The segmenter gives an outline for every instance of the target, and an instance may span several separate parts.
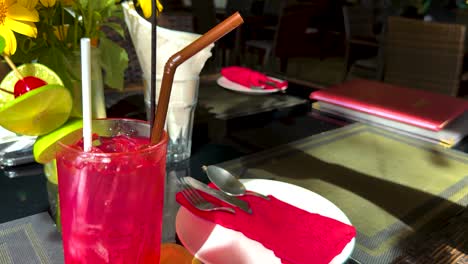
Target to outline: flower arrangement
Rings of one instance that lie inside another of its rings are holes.
[[[103,29],[107,27],[107,32],[112,31],[124,37],[124,31],[121,24],[113,22],[112,18],[122,18],[121,6],[117,0],[0,0],[0,35],[6,40],[4,54],[11,56],[12,60],[18,64],[34,62],[38,62],[47,66],[57,73],[62,79],[66,87],[70,87],[72,80],[80,78],[71,71],[70,58],[79,52],[79,42],[81,38],[86,37],[92,39],[92,45],[100,51],[100,64],[104,72],[104,81],[106,85],[113,88],[122,89],[124,84],[124,72],[128,65],[128,59],[127,52],[107,36]],[[151,16],[151,0],[139,0],[140,6],[145,16]],[[162,9],[158,1],[158,10]]]

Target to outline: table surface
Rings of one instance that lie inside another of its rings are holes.
[[[176,241],[174,221],[178,206],[174,199],[174,195],[178,190],[176,176],[191,176],[204,182],[209,182],[201,169],[202,165],[216,164],[238,158],[272,147],[277,146],[347,125],[349,122],[329,117],[310,108],[310,102],[304,99],[295,99],[299,103],[293,104],[279,104],[275,107],[269,107],[243,115],[235,115],[231,117],[212,115],[207,116],[204,107],[196,111],[193,133],[192,155],[189,160],[175,164],[167,164],[167,186],[163,240],[168,241]],[[40,164],[29,164],[24,166],[4,168],[0,171],[0,207],[2,211],[0,215],[0,223],[6,222],[47,211],[49,209],[46,186],[46,181]],[[142,93],[133,93],[108,108],[108,117],[128,117],[145,119],[143,99]],[[278,137],[264,147],[248,144],[239,140],[236,135],[248,130],[265,129],[265,127],[282,130]],[[287,94],[267,95],[251,95],[249,101],[254,102],[274,98],[284,102],[287,97],[291,97]],[[454,147],[468,153],[468,144],[466,139]],[[200,86],[200,99],[210,95],[203,95],[203,88],[212,85],[207,91],[213,88],[213,84],[202,82]],[[11,172],[21,173],[26,176],[10,178]],[[246,97],[233,92],[227,94],[234,99],[238,96]],[[125,115],[121,109],[126,109]],[[225,97],[219,100],[227,100]]]

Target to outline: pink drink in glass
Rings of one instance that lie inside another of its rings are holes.
[[[83,152],[79,145],[69,146],[60,143],[57,160],[62,231],[65,259],[65,263],[108,263],[117,264],[140,263],[159,264],[165,177],[167,134],[158,145],[148,146],[149,125],[142,121],[119,119],[93,120],[93,132],[99,135],[100,146],[94,147],[91,152]]]

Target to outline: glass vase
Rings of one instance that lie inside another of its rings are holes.
[[[47,180],[46,186],[47,190],[49,206],[49,210],[53,220],[55,221],[58,230],[60,231],[60,213],[58,197],[58,180],[57,176],[56,159],[48,163],[44,164],[44,174]]]
[[[98,48],[92,46],[91,51],[91,94],[92,114],[93,118],[106,118],[106,108],[104,94],[104,87],[102,73],[102,69],[100,63],[100,52]],[[73,86],[72,84],[71,90],[73,98],[73,106],[71,116],[74,117],[82,117],[82,96],[81,73],[81,54],[77,52],[73,54],[70,60],[71,69],[70,70],[75,77],[80,78],[72,80]]]

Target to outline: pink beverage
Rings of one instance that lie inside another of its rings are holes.
[[[57,162],[62,232],[65,260],[66,264],[81,263],[110,263],[115,264],[146,263],[159,264],[165,177],[167,134],[158,145],[149,146],[149,125],[143,121],[119,119],[93,120],[93,132],[100,136],[94,138],[92,152],[83,152],[81,142],[70,147],[60,143],[57,155]]]

